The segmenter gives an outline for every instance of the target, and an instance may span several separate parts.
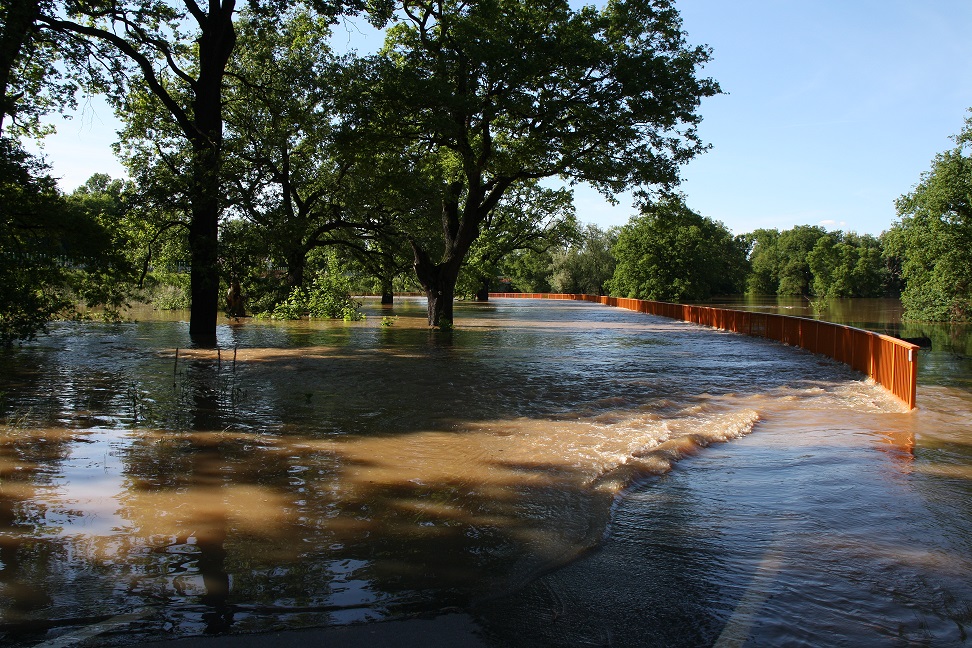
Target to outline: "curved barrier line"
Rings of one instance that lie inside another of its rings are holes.
[[[490,293],[490,297],[568,300],[591,302],[703,325],[722,330],[773,340],[833,358],[872,378],[911,408],[916,408],[918,363],[918,346],[893,337],[830,322],[782,315],[625,298],[579,294],[535,293]]]

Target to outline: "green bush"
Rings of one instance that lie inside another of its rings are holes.
[[[305,316],[322,319],[343,319],[347,321],[356,321],[363,318],[360,308],[361,304],[352,298],[346,280],[323,273],[317,275],[309,289],[298,287],[293,289],[286,299],[276,304],[269,316],[271,319],[284,320],[295,320]]]
[[[147,292],[148,300],[156,310],[180,310],[189,309],[191,300],[189,290],[190,275],[165,272],[151,274]]]

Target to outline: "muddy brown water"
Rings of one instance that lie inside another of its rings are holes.
[[[219,351],[189,348],[185,323],[156,318],[116,325],[65,323],[34,342],[0,355],[3,425],[0,430],[0,634],[7,645],[125,645],[161,638],[347,624],[467,612],[491,645],[760,645],[963,644],[972,618],[972,398],[963,379],[928,379],[919,388],[919,410],[909,413],[884,390],[833,361],[782,345],[592,304],[530,300],[459,306],[454,333],[428,332],[422,301],[405,299],[388,309],[367,301],[364,322],[228,323],[219,327]]]

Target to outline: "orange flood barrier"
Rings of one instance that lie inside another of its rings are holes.
[[[893,337],[847,326],[811,319],[757,312],[744,311],[624,298],[578,294],[526,293],[490,293],[491,298],[525,298],[586,301],[699,324],[723,330],[774,340],[833,358],[872,378],[913,409],[916,405],[918,346]]]

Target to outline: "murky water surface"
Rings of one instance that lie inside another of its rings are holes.
[[[0,355],[0,638],[10,645],[34,646],[102,623],[109,631],[85,642],[120,645],[164,637],[354,623],[461,609],[473,612],[495,645],[727,645],[866,641],[962,643],[972,621],[972,398],[960,381],[932,380],[919,388],[920,411],[907,413],[891,395],[836,362],[781,345],[592,304],[525,300],[460,306],[454,333],[430,333],[419,300],[402,300],[390,311],[370,302],[365,322],[243,323],[219,327],[219,350],[190,349],[184,323],[157,320],[116,325],[62,324],[38,341]]]

